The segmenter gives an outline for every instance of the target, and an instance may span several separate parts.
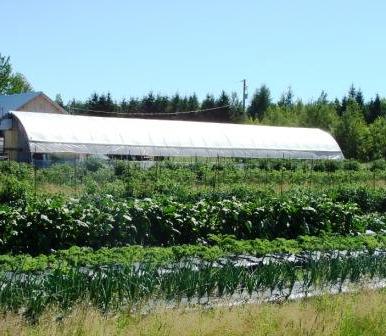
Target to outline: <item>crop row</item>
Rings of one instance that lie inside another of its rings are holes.
[[[335,236],[324,236],[320,237],[304,236],[299,237],[295,240],[278,238],[274,240],[237,240],[230,236],[210,236],[209,245],[198,244],[194,245],[178,245],[170,247],[145,247],[137,245],[111,248],[103,248],[96,250],[90,248],[74,246],[65,250],[61,250],[45,255],[40,255],[33,257],[27,254],[17,255],[0,255],[0,271],[16,271],[33,272],[51,269],[66,269],[79,266],[88,267],[107,265],[131,265],[137,263],[144,263],[162,266],[187,260],[193,260],[197,259],[210,262],[223,258],[236,258],[242,256],[262,257],[270,254],[281,255],[296,255],[315,252],[327,253],[339,251],[355,252],[364,251],[371,253],[376,250],[386,250],[386,234],[381,235]]]
[[[194,190],[209,192],[221,190],[232,190],[239,187],[257,187],[266,186],[278,190],[300,186],[309,187],[332,187],[336,185],[359,183],[371,187],[382,185],[386,177],[386,169],[376,169],[372,171],[367,168],[373,166],[355,164],[350,161],[302,161],[280,160],[265,160],[249,161],[238,163],[224,160],[209,163],[199,162],[181,163],[169,161],[157,161],[151,168],[143,169],[131,161],[114,161],[109,163],[99,160],[91,159],[75,165],[58,164],[48,168],[34,171],[32,166],[10,162],[9,164],[0,163],[0,202],[5,202],[23,197],[26,192],[33,194],[37,192],[63,193],[65,191],[69,194],[74,195],[81,193],[93,194],[108,193],[118,197],[153,197],[157,194],[162,195],[171,195],[183,198]],[[353,168],[345,170],[337,169],[340,165]]]
[[[119,266],[84,268],[77,267],[71,268],[64,272],[60,269],[39,274],[9,273],[0,274],[0,307],[4,310],[18,311],[22,309],[29,318],[37,318],[42,311],[51,305],[55,305],[67,310],[77,302],[88,302],[105,311],[125,306],[132,307],[149,302],[151,300],[179,303],[184,298],[188,300],[204,298],[229,296],[244,291],[250,294],[277,290],[288,298],[297,282],[305,292],[313,288],[321,289],[333,286],[340,288],[347,281],[354,283],[374,278],[381,279],[386,277],[386,255],[361,255],[342,258],[321,258],[317,260],[309,260],[295,267],[291,261],[273,262],[250,268],[242,267],[229,263],[219,267],[205,263],[192,265],[186,264],[163,271],[149,264],[142,264],[138,266]]]
[[[243,170],[233,167],[218,171],[214,171],[205,166],[182,167],[178,168],[161,170],[156,166],[146,170],[132,167],[128,162],[118,161],[116,165],[123,167],[117,176],[114,172],[114,168],[108,167],[90,171],[82,175],[76,168],[66,165],[57,165],[37,172],[36,182],[29,171],[30,167],[13,163],[9,166],[2,166],[6,173],[0,175],[0,203],[10,203],[30,198],[36,195],[58,194],[76,197],[87,195],[92,199],[96,195],[109,194],[121,199],[169,196],[180,202],[193,202],[203,199],[220,200],[230,198],[234,196],[243,201],[253,201],[257,198],[266,197],[272,197],[299,189],[303,192],[322,192],[339,201],[350,201],[374,208],[370,211],[386,211],[386,194],[383,189],[380,193],[375,187],[383,185],[386,178],[386,170],[374,174],[368,170],[356,171],[339,171],[332,173],[327,173],[295,171],[264,171],[257,169],[247,169]],[[347,199],[343,192],[347,190],[361,191],[355,195],[351,193],[349,197],[354,196],[354,200]]]
[[[182,158],[178,160],[167,160],[156,161],[155,165],[157,169],[164,169],[177,170],[182,168],[192,170],[206,169],[219,170],[233,169],[236,167],[241,168],[267,170],[280,170],[284,169],[293,171],[298,170],[312,170],[322,172],[333,172],[339,170],[353,171],[364,170],[386,170],[386,160],[377,160],[364,165],[354,160],[312,160],[280,159],[232,159],[220,158],[203,160],[194,158],[189,160]],[[112,168],[115,175],[120,176],[125,175],[128,169],[139,168],[140,164],[131,161],[115,160],[109,162],[95,158],[90,158],[81,162],[71,164],[57,162],[47,169],[44,170],[47,175],[57,175],[64,174],[74,168],[75,164],[79,174],[87,174],[87,172],[95,172],[101,169],[108,168]],[[14,174],[19,178],[23,178],[33,175],[33,169],[31,165],[22,163],[12,162],[0,162],[0,172],[3,174]]]
[[[284,198],[274,198],[245,202],[233,198],[219,201],[204,200],[194,203],[181,203],[168,198],[125,201],[117,200],[110,196],[101,197],[93,200],[72,199],[68,201],[60,198],[39,198],[18,206],[0,205],[0,253],[10,252],[38,254],[71,247],[75,245],[96,248],[107,246],[141,245],[162,246],[203,243],[207,242],[210,235],[233,235],[238,239],[272,239],[280,237],[289,239],[304,235],[319,236],[325,234],[351,235],[371,230],[379,233],[386,228],[384,216],[379,214],[362,215],[358,206],[354,203],[339,203],[325,195],[292,194]]]

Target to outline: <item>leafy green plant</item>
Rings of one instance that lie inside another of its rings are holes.
[[[120,265],[96,266],[87,268],[76,266],[65,269],[56,268],[44,273],[25,273],[15,270],[10,274],[0,273],[0,307],[5,311],[10,310],[14,311],[23,310],[26,317],[33,321],[37,320],[46,307],[55,305],[65,310],[81,301],[86,301],[105,312],[118,309],[123,306],[137,307],[154,299],[168,301],[172,300],[178,304],[184,297],[189,300],[205,298],[230,296],[245,291],[251,295],[255,292],[260,293],[276,290],[285,297],[289,297],[297,281],[305,293],[312,289],[323,289],[330,285],[342,289],[344,282],[357,283],[363,279],[386,278],[386,255],[363,254],[359,255],[349,255],[345,257],[323,255],[317,259],[308,259],[295,267],[294,263],[288,260],[264,263],[251,267],[239,266],[229,260],[222,264],[198,261],[172,265],[171,267],[160,269],[157,265],[146,263],[135,265]]]
[[[33,188],[25,181],[17,179],[16,176],[0,175],[0,203],[19,203],[27,200],[28,194],[30,194]]]
[[[97,248],[105,246],[118,246],[134,244],[166,246],[207,242],[212,234],[234,235],[237,239],[252,239],[296,238],[303,235],[319,236],[325,234],[353,235],[371,228],[379,231],[384,229],[381,215],[374,214],[374,218],[381,218],[377,225],[371,224],[367,217],[361,214],[359,207],[348,198],[347,202],[341,202],[322,194],[293,194],[280,197],[266,197],[252,201],[240,201],[236,198],[218,200],[202,199],[195,203],[175,201],[171,198],[119,200],[110,195],[95,196],[68,200],[62,197],[44,198],[40,197],[32,198],[23,204],[3,206],[0,216],[0,230],[2,237],[0,244],[0,252],[26,252],[34,254],[65,248],[75,245]]]

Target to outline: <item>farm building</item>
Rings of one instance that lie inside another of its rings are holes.
[[[0,95],[0,157],[3,152],[4,141],[3,136],[3,131],[11,126],[11,119],[6,118],[10,111],[28,111],[33,112],[56,113],[62,114],[67,113],[64,109],[55,102],[51,100],[48,96],[41,92],[29,92],[25,93],[9,95]]]
[[[161,120],[112,118],[70,115],[66,114],[48,114],[16,111],[11,113],[12,117],[12,127],[5,132],[5,150],[11,159],[21,161],[29,161],[34,153],[42,154],[69,153],[77,155],[106,155],[112,157],[121,155],[160,157],[218,157],[261,158],[293,158],[316,159],[342,159],[343,155],[337,143],[329,133],[318,129],[230,124]]]
[[[0,95],[0,117],[4,116],[11,111],[24,111],[35,112],[54,113],[58,113],[63,114],[67,113],[64,109],[51,99],[42,92],[27,92],[25,93],[9,95]]]

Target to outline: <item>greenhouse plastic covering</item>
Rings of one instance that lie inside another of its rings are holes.
[[[318,129],[306,128],[281,127],[182,121],[120,118],[82,116],[28,112],[12,112],[24,128],[28,139],[31,152],[42,153],[76,153],[106,155],[170,156],[224,157],[255,158],[284,158],[339,159],[343,158],[340,147],[329,133]]]

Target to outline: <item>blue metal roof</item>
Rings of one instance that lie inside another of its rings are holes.
[[[30,101],[38,96],[42,94],[42,92],[27,92],[25,93],[9,95],[0,95],[0,116],[1,116],[8,113],[9,111],[13,110],[17,110]]]

